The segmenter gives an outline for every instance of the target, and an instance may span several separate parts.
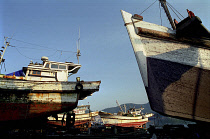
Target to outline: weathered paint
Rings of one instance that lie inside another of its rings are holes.
[[[104,124],[108,126],[112,125],[124,127],[134,127],[138,128],[142,126],[142,125],[147,123],[148,121],[148,117],[144,117],[144,119],[142,116],[132,117],[126,116],[110,115],[106,115],[100,114],[100,116]]]
[[[97,111],[98,112],[93,112],[82,114],[75,114],[75,124],[73,125],[81,125],[91,121],[92,117],[98,116],[99,112]],[[66,124],[66,113],[65,115],[63,114],[57,114],[58,117],[57,122],[55,118],[51,116],[49,117],[48,118],[49,122],[48,120],[48,123],[61,126],[65,126]],[[62,118],[64,121],[62,124]],[[76,109],[72,110],[75,111],[75,110]],[[63,117],[63,115],[64,116],[64,120]]]
[[[186,43],[174,41],[168,39],[164,39],[156,37],[147,36],[142,34],[138,31],[138,28],[145,28],[156,32],[170,33],[174,36],[175,31],[165,27],[142,21],[137,22],[134,18],[132,22],[132,15],[124,11],[121,11],[133,48],[137,61],[143,80],[147,93],[151,107],[155,111],[164,114],[181,118],[198,121],[210,122],[210,88],[209,84],[210,80],[210,49],[204,47]],[[135,34],[138,32],[139,35]],[[132,23],[134,24],[127,24]]]
[[[77,93],[68,93],[70,94],[66,93],[30,93],[28,94],[27,95],[28,101],[31,101],[45,103],[68,103],[70,102],[75,103],[77,100]]]
[[[143,128],[143,125],[147,123],[149,121],[136,122],[122,123],[120,122],[116,123],[118,122],[110,123],[108,122],[106,123],[106,121],[104,121],[106,124],[103,125],[107,126],[111,126],[115,125],[113,126],[127,127],[141,128]]]
[[[163,32],[149,29],[140,27],[137,27],[136,29],[136,33],[139,34],[143,34],[149,36],[163,38],[167,39],[171,39],[175,40],[175,36],[176,38],[175,34],[170,33],[166,32]]]
[[[32,103],[2,103],[1,101],[0,106],[0,122],[2,122],[14,120],[22,120],[31,118],[44,117],[50,116],[51,114],[56,113],[63,112],[64,110],[66,111],[74,109],[77,105],[77,102],[71,103],[40,103],[36,102]]]
[[[16,89],[17,91],[20,90],[29,90],[32,92],[60,92],[71,91],[75,91],[75,87],[77,83],[78,82],[62,82],[38,81],[34,81],[18,80],[8,79],[0,78],[0,90],[3,89],[7,90],[11,90]],[[91,90],[89,89],[95,90],[99,90],[99,86],[101,82],[99,81],[94,81],[92,82],[81,82],[82,85],[84,90]]]
[[[35,63],[35,65],[32,61],[28,66],[29,67],[24,67],[23,70],[25,73],[25,80],[38,81],[68,81],[68,74],[73,74],[77,73],[81,66],[80,64],[75,64],[71,62],[64,62],[66,63],[60,62],[50,61],[47,59],[49,58],[44,56],[40,59],[44,62],[40,63]]]
[[[78,100],[81,100],[95,92],[99,90],[100,81],[90,82],[80,82],[83,86],[83,90],[76,90],[75,87],[79,82],[56,82],[34,81],[28,81],[24,80],[10,79],[0,78],[0,121],[18,120],[32,118],[42,116],[46,117],[55,113],[59,113],[69,111],[73,109],[77,106]]]
[[[159,31],[154,30],[141,27],[139,27],[138,28],[138,23],[142,26],[139,22],[135,21],[135,19],[132,20],[134,20],[133,22],[135,26],[137,26],[135,29],[136,33],[137,34],[142,36],[145,35],[145,36],[155,38],[155,37],[159,39],[163,39],[172,41],[176,41],[177,43],[181,42],[186,43],[190,43],[198,46],[199,47],[204,47],[209,48],[210,46],[210,40],[206,39],[194,38],[193,39],[188,37],[181,37],[179,38],[175,35],[177,34],[167,32]]]

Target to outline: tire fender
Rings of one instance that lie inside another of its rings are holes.
[[[75,87],[76,90],[83,90],[83,85],[81,83],[77,83]]]

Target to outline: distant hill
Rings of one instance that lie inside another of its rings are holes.
[[[154,113],[156,112],[152,111],[149,103],[143,104],[137,104],[131,103],[127,103],[125,104],[126,106],[126,110],[129,110],[131,108],[141,108],[141,107],[145,109],[141,111],[144,113]],[[110,113],[119,113],[117,112],[121,111],[119,107],[120,106],[116,106],[116,107],[107,108],[102,110],[102,111]],[[123,110],[124,112],[125,110],[124,104],[121,104],[122,105],[120,105]]]

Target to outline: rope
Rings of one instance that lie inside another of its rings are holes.
[[[59,52],[57,51],[59,50],[55,51],[52,55],[48,55],[47,57],[51,57],[55,55],[55,53]]]
[[[3,65],[6,73],[6,69],[5,62],[4,62],[2,63],[1,64],[0,75],[1,73],[2,68],[3,69],[2,67]]]
[[[15,39],[11,39],[17,41],[31,45],[34,45],[40,47],[48,48],[49,49],[53,49],[45,46],[40,45],[27,42]]]
[[[180,18],[174,11],[170,6],[171,5],[168,5],[174,13],[174,15],[175,13],[177,17],[181,20]]]
[[[159,3],[160,14],[161,24],[162,27],[162,21],[161,10],[161,6],[160,8],[161,3]]]
[[[28,57],[24,55],[15,47],[19,54],[29,59],[38,60],[40,59],[36,59]]]
[[[154,2],[147,8],[141,13],[140,14],[140,15],[152,6],[157,0]]]
[[[177,12],[178,14],[181,15],[182,17],[184,18],[184,16],[183,17],[181,13],[178,12],[170,3],[167,2],[167,4],[172,9],[173,12],[176,14],[177,17],[181,20],[179,17],[176,13]],[[175,9],[176,12],[174,12]],[[173,9],[174,9],[174,10]]]
[[[6,67],[4,62],[4,67],[6,73]]]
[[[19,54],[29,59],[35,60],[39,60],[41,59],[37,59],[26,56],[23,54],[15,47]],[[60,51],[58,50],[56,51],[52,54],[51,55],[47,55],[47,57],[52,57],[58,52]],[[58,60],[61,58],[62,52],[61,50],[61,54],[59,56]]]
[[[23,41],[11,38],[10,39],[21,42],[27,44],[37,46],[42,48],[27,47],[21,46],[15,46],[9,45],[12,47],[16,48],[16,49],[18,53],[26,58],[33,60],[40,60],[38,59],[29,57],[21,53],[18,48],[30,49],[41,50],[56,51],[52,53],[54,54],[48,55],[46,56],[48,57],[55,57],[55,54],[58,52],[60,52],[60,55],[58,56],[58,60],[61,59],[62,53],[65,52],[75,53],[77,52],[70,51],[66,51],[52,48],[36,44]]]
[[[31,45],[37,46],[40,47],[47,49],[59,51],[66,52],[76,53],[72,51],[66,51],[55,49],[48,47],[40,45],[27,42],[15,39],[11,38],[13,40],[17,41]],[[36,49],[38,48],[33,48],[29,47],[28,48],[32,49]]]

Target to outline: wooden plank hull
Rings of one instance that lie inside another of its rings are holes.
[[[210,71],[198,68],[162,60],[147,58],[148,72],[148,86],[146,89],[151,106],[153,110],[165,114],[194,120],[210,122],[210,115],[209,111],[210,107],[210,89],[209,85],[210,79],[209,74],[210,76]]]
[[[139,28],[146,28],[150,30],[155,30],[155,32],[160,32],[174,36],[174,31],[162,26],[160,26],[150,23],[133,19],[132,20],[132,15],[124,11],[122,11],[123,18],[125,22],[127,29],[138,64],[142,78],[144,83],[151,107],[155,111],[167,115],[186,119],[195,121],[210,122],[210,88],[209,84],[210,80],[210,49],[207,47],[200,46],[196,44],[192,44],[169,39],[166,37],[153,36],[139,33]]]
[[[57,82],[35,81],[28,81],[24,80],[8,79],[0,78],[0,121],[21,120],[40,117],[47,117],[53,114],[55,114],[73,110],[77,105],[79,100],[81,100],[91,95],[95,92],[99,90],[100,81],[88,82],[79,82],[83,86],[82,89],[76,89],[76,85],[78,85],[78,82]]]
[[[92,113],[79,114],[75,114],[75,121],[74,125],[76,126],[86,124],[86,123],[91,122],[92,117],[93,117],[97,116],[99,112],[90,112]],[[56,121],[57,120],[53,117],[48,117],[48,121],[49,119],[48,123],[55,125],[62,126],[66,126],[66,115],[64,115],[64,122],[62,123],[63,114],[58,114],[58,120]]]
[[[67,103],[63,104],[59,103],[41,103],[37,102],[39,103],[26,104],[28,103],[0,103],[0,122],[10,121],[12,120],[14,121],[19,120],[30,119],[40,117],[46,118],[48,116],[54,113],[57,113],[74,109],[77,105],[77,102]]]
[[[121,123],[121,121],[117,121],[117,122],[110,124],[103,124],[106,126],[111,126],[115,125],[113,126],[127,127],[141,128],[143,128],[143,125],[147,123],[149,121],[139,122],[133,122]]]
[[[142,128],[142,126],[148,122],[148,118],[147,117],[143,118],[141,117],[143,116],[133,117],[122,116],[108,115],[100,115],[103,122],[105,126],[112,126],[112,125],[124,127],[129,127]]]

